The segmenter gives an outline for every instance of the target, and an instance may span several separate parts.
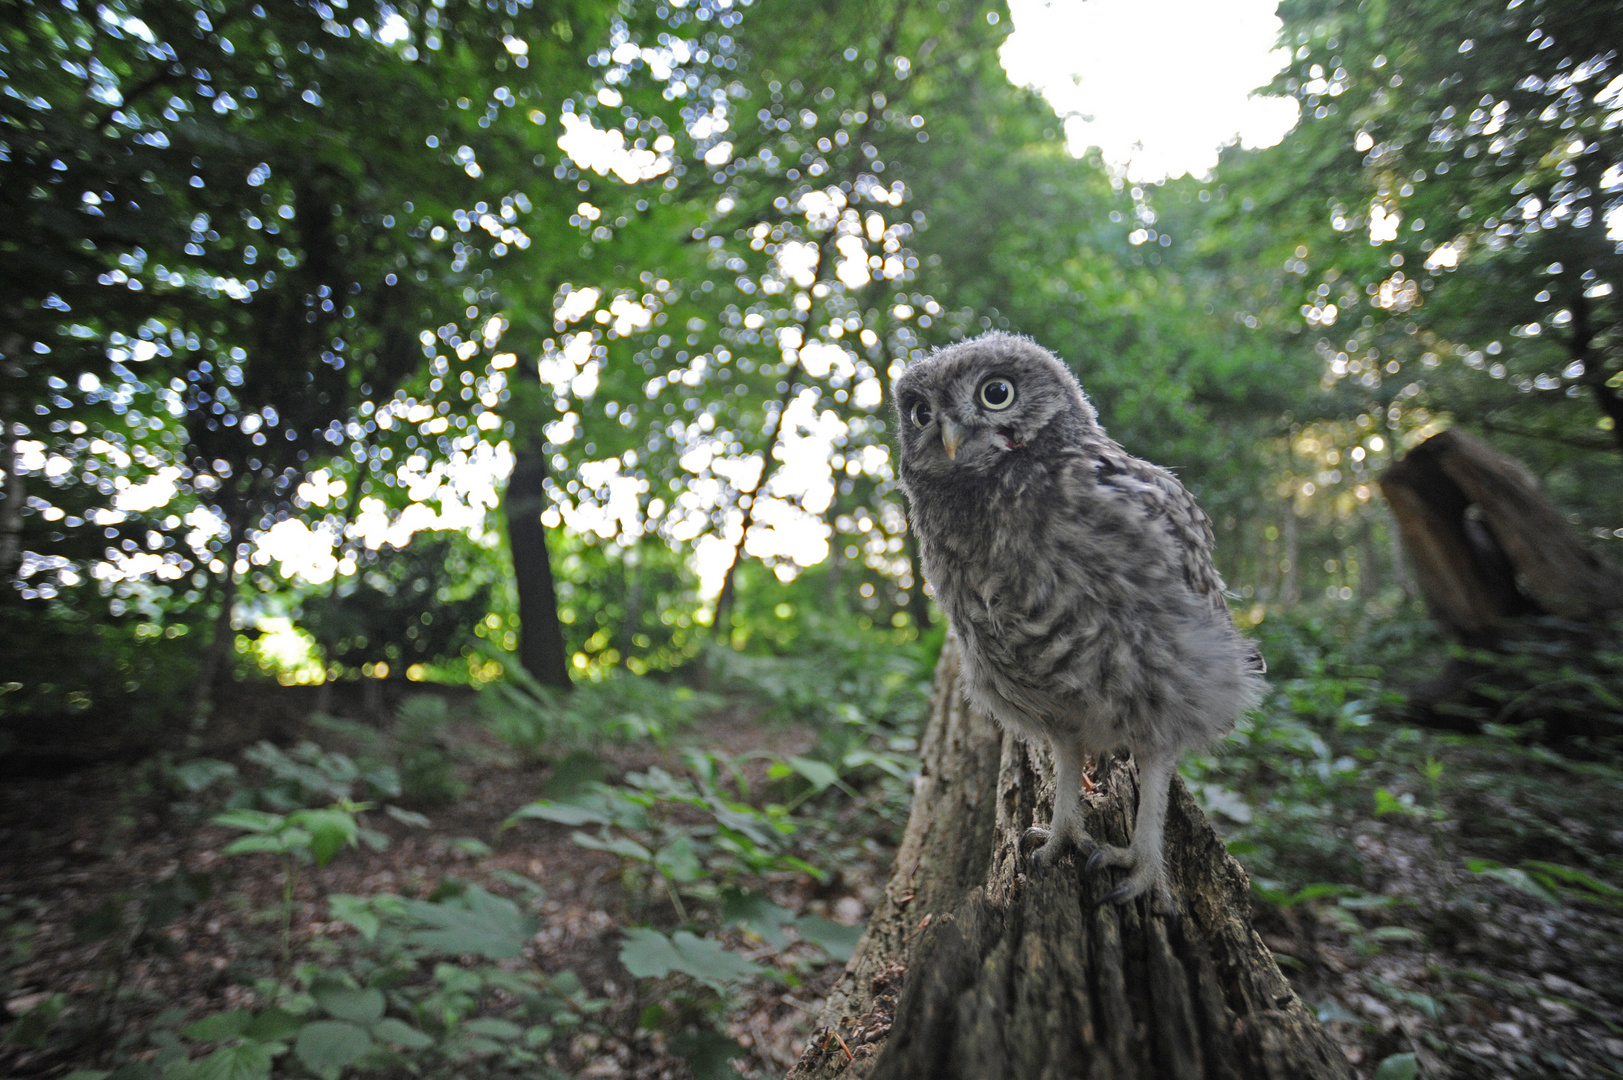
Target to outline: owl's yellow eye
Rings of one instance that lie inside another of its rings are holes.
[[[1015,399],[1015,392],[1012,382],[1002,377],[993,377],[984,382],[980,389],[980,400],[988,409],[1000,411],[1009,407]]]
[[[914,403],[910,411],[910,417],[915,425],[920,428],[928,426],[933,418],[932,410],[928,404],[921,400]]]

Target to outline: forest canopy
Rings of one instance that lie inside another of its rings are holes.
[[[1213,516],[1224,574],[1251,623],[1305,595],[1364,605],[1404,580],[1373,478],[1394,456],[1450,423],[1470,425],[1530,462],[1576,524],[1606,549],[1620,526],[1616,21],[1594,5],[1286,3],[1279,8],[1291,60],[1270,91],[1298,101],[1302,120],[1276,147],[1227,150],[1210,176],[1134,183],[1096,151],[1073,157],[1052,108],[1006,76],[997,54],[1011,23],[1000,5],[653,3],[206,4],[200,3],[12,3],[4,32],[3,169],[5,502],[0,524],[8,654],[33,657],[4,695],[7,712],[80,708],[187,682],[199,657],[300,682],[370,671],[483,682],[516,645],[521,605],[496,507],[515,460],[528,461],[548,541],[567,665],[577,678],[680,666],[711,636],[742,647],[789,637],[807,612],[829,605],[910,637],[933,622],[893,479],[888,381],[935,346],[995,327],[1032,336],[1072,364],[1120,442],[1176,469]],[[402,612],[368,627],[337,617],[350,597],[390,595]],[[461,632],[414,618],[448,603]]]

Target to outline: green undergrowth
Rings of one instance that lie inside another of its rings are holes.
[[[405,701],[390,725],[314,716],[300,742],[251,746],[237,761],[156,759],[137,770],[143,792],[172,821],[227,829],[212,870],[189,868],[107,898],[74,926],[79,942],[99,949],[95,984],[34,999],[4,1038],[51,1060],[83,1067],[78,1080],[382,1076],[555,1076],[581,1065],[575,1046],[657,1042],[704,1079],[733,1076],[746,1050],[727,1034],[729,1019],[764,982],[790,988],[849,955],[861,930],[808,911],[804,903],[895,844],[906,816],[936,648],[813,621],[786,652],[705,649],[687,670],[643,677],[616,673],[558,696],[518,675],[457,710],[432,693]],[[1403,688],[1459,659],[1416,611],[1341,614],[1339,610],[1268,619],[1257,630],[1271,667],[1269,700],[1219,745],[1184,762],[1185,779],[1251,877],[1258,904],[1278,910],[1311,906],[1363,955],[1441,940],[1448,919],[1399,917],[1425,902],[1464,912],[1506,886],[1531,903],[1623,911],[1623,856],[1618,846],[1623,760],[1605,734],[1550,742],[1541,686],[1603,719],[1619,694],[1609,656],[1536,649],[1476,664],[1481,685],[1516,687],[1475,735],[1431,730],[1408,722]],[[540,927],[547,886],[501,869],[425,884],[423,894],[325,895],[326,918],[341,932],[294,934],[294,892],[311,869],[356,857],[464,799],[467,765],[499,768],[504,760],[542,769],[544,797],[515,807],[490,836],[443,838],[477,861],[541,828],[564,829],[575,845],[615,860],[623,921],[605,941],[633,989],[629,1002],[540,963],[528,945]],[[248,915],[228,976],[243,1004],[199,1015],[171,1009],[146,1022],[132,972],[166,948],[165,928],[232,890],[234,870],[258,859],[281,883],[279,904]],[[1428,857],[1445,897],[1384,891],[1356,840],[1382,830]],[[798,753],[746,751],[705,740],[707,719],[796,726]],[[0,980],[32,956],[38,901],[3,898]],[[1416,991],[1370,983],[1370,992],[1405,1008],[1441,1009]],[[654,748],[659,763],[624,770],[614,764],[620,748]]]
[[[875,634],[826,627],[806,635],[796,656],[708,650],[701,664],[675,676],[610,676],[558,696],[521,676],[488,689],[471,709],[454,710],[433,693],[406,700],[390,725],[316,715],[292,745],[257,744],[234,761],[157,759],[137,770],[146,796],[171,821],[226,830],[209,871],[188,868],[107,899],[75,924],[78,941],[97,947],[101,966],[94,991],[54,993],[38,1001],[4,1033],[15,1048],[77,1068],[74,1080],[191,1080],[408,1075],[431,1077],[563,1076],[583,1064],[578,1046],[658,1042],[703,1080],[738,1075],[732,1061],[749,1053],[725,1032],[749,985],[764,981],[792,988],[824,966],[848,958],[862,930],[805,910],[801,899],[894,842],[905,819],[918,727],[927,707],[931,655]],[[569,970],[548,970],[528,946],[542,925],[547,886],[502,868],[428,884],[426,894],[327,895],[320,899],[332,930],[314,935],[297,932],[295,896],[311,871],[390,846],[392,834],[433,828],[421,811],[450,807],[466,795],[463,767],[471,761],[498,768],[502,759],[467,738],[471,723],[546,771],[545,798],[521,806],[490,836],[446,838],[477,862],[515,833],[563,824],[577,845],[618,859],[626,920],[607,941],[634,992],[630,1003],[596,994]],[[175,1007],[152,1016],[135,972],[168,949],[166,929],[223,897],[246,919],[227,974],[238,1006],[199,1014]],[[802,725],[813,736],[803,753],[779,755],[703,745],[704,718],[732,713],[769,726]],[[38,905],[8,899],[0,904],[5,926],[1,978],[32,956]],[[236,872],[256,862],[277,877],[279,903],[251,912],[234,900]],[[620,774],[612,764],[616,747],[639,744],[664,750],[666,763]]]
[[[1592,648],[1521,646],[1496,654],[1469,652],[1441,641],[1420,610],[1401,610],[1376,616],[1303,613],[1291,619],[1269,619],[1258,629],[1273,689],[1264,706],[1239,722],[1233,736],[1182,765],[1186,781],[1251,879],[1256,903],[1275,912],[1304,906],[1342,934],[1356,956],[1400,948],[1438,949],[1474,934],[1473,921],[1498,916],[1494,891],[1503,889],[1552,912],[1567,906],[1606,912],[1623,912],[1623,672],[1604,637]],[[1424,726],[1406,691],[1452,664],[1473,664],[1471,678],[1444,720],[1478,728],[1467,733]],[[1367,973],[1356,976],[1374,998],[1437,1020],[1447,1002]],[[1357,840],[1367,833],[1398,845],[1424,864],[1412,880],[1386,866],[1367,866]],[[1413,1053],[1381,1061],[1376,1075],[1415,1076]],[[1329,998],[1319,1008],[1321,1019],[1366,1023]],[[1550,718],[1582,715],[1588,727],[1553,733]],[[1430,1050],[1448,1059],[1454,1050],[1427,1036]],[[1286,968],[1302,967],[1294,956],[1278,956]],[[1531,998],[1549,998],[1548,992],[1533,986]],[[1472,973],[1438,969],[1450,979]]]

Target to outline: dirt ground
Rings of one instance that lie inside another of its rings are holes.
[[[1314,1004],[1362,1078],[1393,1053],[1416,1053],[1421,1077],[1623,1077],[1623,917],[1617,909],[1570,903],[1555,907],[1504,884],[1469,875],[1452,839],[1445,839],[1439,863],[1436,833],[1410,823],[1371,820],[1346,823],[1364,858],[1367,891],[1395,899],[1387,906],[1352,913],[1329,902],[1302,903],[1287,911],[1259,904],[1256,927],[1307,1001]],[[142,790],[122,763],[0,783],[0,902],[34,924],[29,940],[6,939],[4,1005],[12,1018],[58,991],[83,1004],[104,992],[110,969],[104,946],[77,944],[72,927],[108,897],[185,869],[214,872],[221,878],[211,897],[162,931],[165,945],[136,959],[124,974],[118,1021],[142,1030],[162,1011],[180,1007],[194,1014],[256,1003],[248,986],[274,932],[264,915],[281,900],[279,867],[270,856],[225,859],[217,853],[235,834],[212,825],[195,826],[168,809],[166,799]],[[330,920],[321,898],[330,893],[428,895],[447,877],[508,892],[497,871],[516,871],[543,885],[542,929],[529,945],[528,960],[545,973],[573,971],[591,994],[614,1002],[601,1018],[603,1034],[578,1036],[558,1062],[567,1072],[589,1077],[685,1078],[688,1066],[665,1051],[658,1036],[636,1030],[637,988],[618,962],[619,930],[632,920],[615,856],[576,847],[564,826],[539,821],[501,830],[507,815],[542,794],[548,769],[520,762],[471,725],[462,726],[459,772],[469,791],[457,805],[429,813],[431,829],[414,829],[374,814],[370,823],[393,837],[381,853],[362,848],[302,876],[294,919],[295,951],[351,930]],[[749,987],[729,1029],[752,1055],[737,1063],[749,1077],[782,1076],[799,1056],[839,966],[828,963],[795,987],[765,979]],[[736,711],[701,720],[666,748],[643,744],[606,749],[611,776],[657,764],[678,769],[683,745],[798,753],[811,746],[812,732],[792,725],[763,725]],[[773,900],[797,912],[813,911],[852,924],[863,919],[877,899],[894,853],[882,843],[868,843],[863,861],[824,885],[789,877],[768,883]],[[0,1076],[52,1078],[97,1062],[23,1048],[0,1041]],[[491,845],[492,854],[476,856],[452,843],[465,836]],[[770,964],[771,950],[756,945],[755,957]]]

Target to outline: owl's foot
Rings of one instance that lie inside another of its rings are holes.
[[[1081,854],[1093,849],[1097,843],[1082,829],[1062,829],[1057,832],[1048,828],[1032,826],[1022,836],[1019,846],[1021,853],[1025,855],[1031,874],[1034,878],[1040,878],[1065,855],[1073,852]]]
[[[1126,879],[1102,898],[1101,903],[1122,904],[1149,892],[1154,909],[1169,916],[1176,914],[1163,873],[1159,858],[1146,858],[1132,848],[1123,848],[1110,845],[1099,845],[1087,862],[1083,872],[1090,877],[1112,867],[1128,870]]]

